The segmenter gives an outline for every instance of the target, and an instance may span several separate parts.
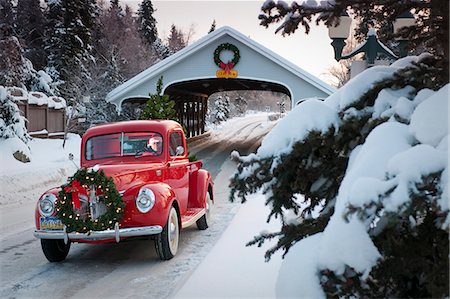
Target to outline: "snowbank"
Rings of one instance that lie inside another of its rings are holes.
[[[269,210],[264,204],[264,196],[256,193],[247,204],[240,207],[232,222],[227,228],[219,240],[206,257],[174,297],[181,298],[274,298],[276,278],[281,264],[281,253],[276,254],[269,263],[265,263],[263,256],[271,244],[266,244],[261,248],[254,246],[248,247],[244,246],[254,235],[255,231],[279,229],[279,224],[275,221],[261,227]]]
[[[69,133],[65,148],[62,148],[63,139],[43,139],[35,138],[29,142],[29,151],[22,141],[18,142],[17,138],[11,138],[4,140],[0,140],[0,188],[2,191],[0,194],[0,205],[19,204],[29,200],[37,200],[35,192],[36,188],[48,185],[47,189],[56,186],[66,181],[67,177],[71,175],[76,171],[76,167],[68,158],[69,153],[74,153],[74,161],[79,165],[81,136]],[[28,163],[23,163],[16,160],[11,154],[20,145],[22,150],[29,155],[31,161]]]

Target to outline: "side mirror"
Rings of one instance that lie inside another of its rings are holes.
[[[182,146],[178,146],[176,149],[176,156],[179,156],[184,154],[184,147]]]
[[[80,169],[80,167],[75,163],[74,159],[74,155],[71,153],[70,152],[68,157],[69,159],[74,165],[77,169]]]

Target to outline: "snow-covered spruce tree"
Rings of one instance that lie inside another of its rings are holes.
[[[0,139],[5,139],[17,137],[26,144],[31,138],[28,133],[25,124],[25,118],[21,114],[19,109],[17,105],[14,101],[12,97],[8,94],[6,88],[0,85]]]
[[[35,69],[42,70],[45,68],[47,61],[46,54],[44,48],[44,31],[46,22],[42,8],[41,8],[39,0],[18,0],[16,10],[16,31],[19,39],[25,50],[24,55],[27,58],[31,61]]]
[[[38,72],[34,69],[32,64],[28,59],[23,56],[23,50],[21,45],[16,37],[12,35],[12,28],[8,25],[3,25],[0,30],[0,85],[12,87],[13,85],[30,91],[42,91],[49,95],[54,95],[54,90],[51,86],[52,79],[43,71]]]
[[[155,11],[152,4],[151,0],[143,0],[139,8],[138,13],[138,17],[139,31],[145,42],[150,48],[152,52],[153,51],[162,59],[163,59],[171,55],[172,53],[168,46],[164,45],[158,35],[156,24],[156,20],[153,15]]]
[[[26,88],[31,85],[33,79],[32,74],[32,66],[29,60],[23,57],[23,50],[17,38],[13,34],[12,26],[3,24],[0,28],[0,85],[7,86],[17,86],[22,88]]]
[[[139,30],[144,39],[147,43],[147,44],[151,45],[155,42],[158,37],[155,18],[153,17],[154,9],[151,0],[143,0],[139,7],[138,14],[138,18]]]
[[[247,110],[248,104],[246,100],[240,96],[236,98],[233,103],[236,113],[239,116],[241,116],[245,114]]]
[[[0,27],[5,25],[10,27],[11,28],[15,27],[14,26],[14,14],[13,5],[11,0],[0,0]]]
[[[166,119],[177,120],[177,113],[175,109],[175,102],[168,97],[170,96],[162,94],[163,81],[163,77],[159,77],[156,88],[156,94],[149,94],[150,99],[148,100],[140,118],[145,120],[148,119]]]
[[[59,93],[68,100],[70,104],[75,101],[79,101],[85,92],[82,88],[84,80],[90,80],[89,68],[89,64],[93,63],[91,39],[92,29],[95,23],[97,12],[96,0],[78,0],[74,1],[64,0],[59,1],[46,1],[48,8],[46,30],[46,38],[45,42],[48,55],[48,60],[47,71],[52,77],[55,82],[59,82]]]
[[[311,289],[298,282],[298,296],[361,297],[448,297],[448,250],[449,226],[447,142],[448,136],[446,113],[448,106],[448,79],[442,77],[441,61],[430,55],[422,55],[415,59],[406,58],[388,67],[374,67],[361,74],[323,102],[318,100],[306,100],[286,116],[263,141],[257,153],[240,159],[237,172],[231,181],[231,200],[238,196],[244,202],[248,195],[262,189],[272,210],[268,218],[279,217],[282,221],[282,231],[262,234],[249,243],[261,245],[265,240],[277,238],[277,244],[266,252],[266,259],[281,248],[290,260],[285,265],[293,264],[291,271],[298,271],[298,277],[304,277],[305,271],[312,275],[320,274],[316,281],[322,285],[324,291],[316,290],[312,295],[306,291]],[[292,296],[297,294],[283,293],[290,288],[279,287],[280,296]],[[308,258],[289,255],[293,250],[296,255],[315,255]],[[306,258],[309,265],[302,263]]]
[[[212,113],[212,122],[216,124],[218,124],[222,122],[227,120],[230,116],[230,101],[228,97],[229,96],[224,96],[220,95],[215,101],[214,103],[214,107]]]

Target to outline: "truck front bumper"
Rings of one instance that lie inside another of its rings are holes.
[[[119,242],[122,237],[130,237],[152,235],[158,234],[162,232],[162,226],[148,226],[140,227],[124,228],[120,228],[117,222],[115,228],[101,231],[91,231],[87,233],[72,232],[68,233],[66,232],[66,228],[64,225],[64,230],[57,230],[53,231],[49,230],[35,230],[34,235],[36,238],[43,239],[63,239],[66,243],[70,240],[76,241],[77,240],[88,240],[92,241],[114,239]]]

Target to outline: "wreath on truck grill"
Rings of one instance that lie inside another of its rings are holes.
[[[66,227],[67,232],[76,232],[85,233],[91,231],[96,231],[110,229],[114,228],[115,223],[122,219],[125,205],[116,187],[112,178],[106,176],[102,170],[98,172],[91,169],[80,169],[71,177],[70,177],[67,184],[61,186],[61,190],[56,205],[56,215]]]

